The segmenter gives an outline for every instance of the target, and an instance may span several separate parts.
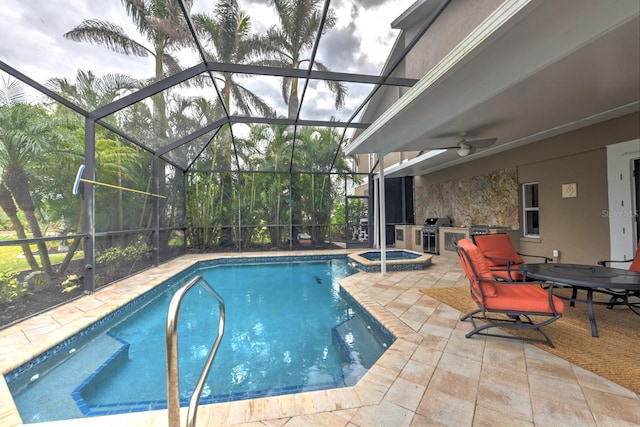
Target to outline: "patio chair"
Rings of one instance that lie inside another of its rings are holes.
[[[625,304],[636,314],[640,315],[640,302],[636,302],[630,298],[640,298],[640,292],[636,291],[619,291],[610,289],[606,289],[607,293],[611,295],[607,308],[611,309],[615,304]],[[633,271],[640,272],[640,249],[638,249],[633,259],[620,261],[610,260],[604,260],[598,261],[598,264],[604,267],[611,263],[631,263],[628,268],[628,270]],[[640,241],[639,240],[637,248],[640,248]],[[617,300],[623,300],[619,303]]]
[[[461,266],[470,283],[470,293],[478,308],[464,315],[461,320],[471,319],[474,329],[466,335],[467,339],[476,334],[481,335],[524,340],[545,343],[551,347],[555,348],[550,338],[541,328],[559,319],[564,311],[564,304],[561,299],[553,295],[553,283],[547,289],[540,288],[539,283],[511,282],[497,281],[487,264],[486,259],[479,249],[468,239],[462,239],[457,242],[456,248]],[[533,330],[542,335],[545,339],[525,338],[517,336],[493,334],[485,331],[494,327],[499,327],[517,330]],[[476,319],[484,321],[476,323]],[[533,320],[532,316],[536,318],[537,323]]]
[[[524,263],[522,256],[542,259],[546,263],[553,259],[543,256],[522,254],[516,251],[511,241],[510,237],[506,234],[501,233],[499,234],[485,234],[473,236],[473,240],[484,256],[489,267],[497,279],[508,281],[523,281],[523,275],[518,271],[518,267]]]

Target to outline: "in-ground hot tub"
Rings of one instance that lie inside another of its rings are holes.
[[[428,254],[407,250],[386,250],[386,271],[404,271],[421,270],[430,265],[432,256]],[[381,250],[367,250],[347,255],[351,262],[351,266],[365,272],[381,272]]]

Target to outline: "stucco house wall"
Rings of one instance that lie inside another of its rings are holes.
[[[551,256],[553,249],[561,251],[560,262],[590,263],[609,258],[611,253],[609,222],[602,212],[608,210],[607,163],[607,145],[640,138],[640,113],[633,114],[597,123],[583,128],[426,175],[414,177],[414,202],[416,223],[420,224],[428,217],[448,216],[458,227],[479,224],[508,226],[520,232],[517,244],[522,252]],[[421,38],[394,74],[399,77],[421,78],[501,4],[504,0],[454,0]],[[522,238],[522,183],[538,182],[540,195],[540,239]],[[422,12],[428,8],[423,3],[393,23],[403,32],[391,55],[391,59],[408,44],[427,18]],[[407,89],[386,87],[375,96],[363,116],[363,121],[372,122],[386,111]],[[392,153],[385,156],[384,165],[388,167],[420,153]],[[562,184],[575,183],[577,187],[577,198],[562,198]],[[360,172],[372,172],[365,168],[370,162],[362,162]]]
[[[416,221],[431,216],[449,215],[455,225],[470,226],[470,222],[509,226],[520,230],[519,247],[521,252],[551,256],[554,249],[560,250],[560,262],[592,264],[602,259],[608,259],[610,254],[609,219],[602,213],[608,209],[607,154],[606,146],[640,138],[640,113],[634,113],[491,156],[427,175],[414,177]],[[539,186],[540,226],[540,238],[522,238],[522,203],[521,184],[537,182]],[[465,188],[447,199],[430,198],[430,188],[450,189]],[[562,184],[576,183],[578,197],[562,198]],[[476,184],[466,185],[475,182],[484,185],[483,190]],[[508,178],[516,170],[515,180]],[[457,212],[468,212],[460,217]],[[512,221],[517,217],[517,224]]]

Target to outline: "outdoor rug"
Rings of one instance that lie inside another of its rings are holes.
[[[533,343],[543,349],[581,367],[595,373],[635,392],[640,394],[640,317],[625,306],[620,305],[611,310],[602,305],[594,305],[595,316],[599,334],[598,338],[592,337],[585,303],[578,303],[573,307],[569,307],[569,302],[565,300],[565,311],[562,318],[543,328],[550,337],[556,347],[555,349],[543,344]],[[422,293],[464,313],[471,311],[477,307],[470,297],[468,286],[458,287],[422,289]],[[532,332],[508,330],[513,335],[527,334]],[[558,290],[557,294],[561,294],[567,290]],[[578,295],[584,297],[584,292]]]

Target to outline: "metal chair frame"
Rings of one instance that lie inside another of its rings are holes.
[[[482,287],[482,283],[491,283],[498,286],[539,286],[540,282],[508,282],[491,279],[480,278],[476,269],[465,249],[456,245],[461,264],[467,264],[474,277],[469,277],[471,297],[479,307],[461,317],[461,321],[471,320],[474,329],[466,334],[466,339],[476,335],[481,335],[543,343],[555,348],[551,339],[541,328],[557,320],[562,317],[555,306],[553,291],[554,285],[550,283],[546,290],[551,312],[537,312],[529,311],[486,308],[485,297]],[[545,339],[541,339],[508,335],[503,335],[486,332],[486,330],[495,327],[500,327],[518,330],[533,330],[540,334]],[[530,316],[537,316],[548,317],[543,321],[535,322]],[[484,323],[476,323],[476,319]],[[478,286],[473,285],[475,280]],[[480,295],[475,294],[476,289]]]
[[[610,295],[611,297],[607,304],[607,308],[612,309],[614,305],[627,305],[635,314],[640,315],[640,291],[622,291],[610,289],[605,289],[600,292]],[[620,261],[606,260],[598,261],[598,264],[606,268],[607,264],[616,262],[619,263],[629,262],[630,263],[634,261],[634,259]],[[639,301],[633,301],[629,298],[637,298]],[[623,301],[618,302],[619,299]]]

